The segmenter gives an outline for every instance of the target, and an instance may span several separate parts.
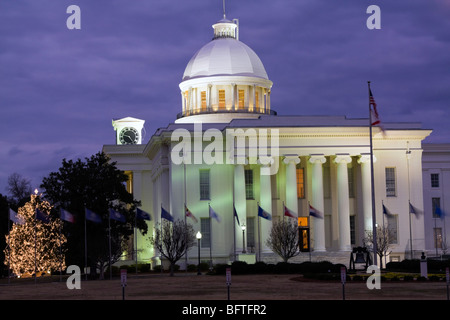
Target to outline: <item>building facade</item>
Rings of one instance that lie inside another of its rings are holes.
[[[297,260],[325,260],[348,264],[352,247],[365,245],[366,232],[372,230],[372,203],[369,119],[352,119],[341,116],[324,116],[278,115],[271,107],[271,82],[260,59],[252,49],[239,40],[238,24],[225,18],[213,25],[214,38],[199,50],[188,63],[180,85],[181,111],[167,127],[158,129],[146,144],[131,143],[127,132],[120,132],[133,126],[133,122],[127,123],[127,118],[113,121],[118,136],[116,145],[105,145],[102,150],[130,176],[129,190],[142,204],[142,209],[152,214],[149,230],[161,221],[161,207],[171,213],[174,218],[185,219],[202,233],[201,246],[202,260],[212,260],[216,263],[235,260],[275,262],[279,260],[266,243],[272,224],[279,219],[293,219],[308,227],[311,253],[300,254]],[[421,128],[420,123],[384,123],[384,130],[373,126],[374,183],[376,222],[392,232],[390,260],[397,260],[420,256],[428,243],[423,215],[411,213],[411,207],[423,212],[422,165],[422,142],[432,132]],[[149,245],[148,236],[137,234],[138,261],[160,264],[159,254]],[[198,248],[194,248],[184,263],[196,263]],[[310,205],[324,216],[320,218],[310,216]],[[258,207],[272,216],[271,220],[258,216]],[[186,217],[186,206],[196,219]],[[286,207],[295,218],[285,216]]]

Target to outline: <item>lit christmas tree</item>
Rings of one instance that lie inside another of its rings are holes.
[[[5,262],[16,275],[21,276],[26,274],[33,275],[36,270],[36,275],[57,270],[65,270],[65,265],[64,252],[61,247],[66,243],[66,238],[61,232],[62,221],[58,218],[50,219],[50,215],[51,206],[47,201],[43,201],[38,194],[31,196],[31,200],[22,207],[18,209],[18,218],[22,220],[24,224],[14,224],[6,237]],[[48,221],[46,222],[36,219],[36,208],[40,211]]]

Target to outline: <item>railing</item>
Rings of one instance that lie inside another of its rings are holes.
[[[248,109],[240,109],[236,110],[216,110],[218,111],[210,110],[196,110],[192,112],[181,112],[177,114],[177,119],[178,119],[189,116],[205,114],[227,114],[234,113],[253,114],[262,114],[273,115],[277,115],[277,112],[271,109],[272,110],[265,110],[261,111],[260,109],[257,109],[253,111],[248,111]]]

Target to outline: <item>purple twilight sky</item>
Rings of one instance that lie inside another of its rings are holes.
[[[0,193],[6,194],[6,180],[11,173],[16,172],[31,180],[33,188],[38,187],[43,177],[59,168],[63,158],[74,159],[87,157],[101,150],[102,145],[116,142],[111,119],[130,116],[146,120],[146,143],[156,129],[174,121],[177,113],[181,111],[181,100],[178,86],[187,63],[194,54],[213,37],[211,25],[222,18],[222,0],[211,0],[1,0],[0,5]],[[424,128],[435,129],[426,142],[450,142],[450,2],[446,0],[338,0],[228,0],[226,6],[227,19],[239,18],[240,24],[240,39],[259,55],[273,84],[271,97],[272,107],[281,115],[345,115],[351,118],[368,117],[367,80],[372,81],[372,89],[382,120],[388,122],[422,122]],[[66,25],[68,5],[78,5],[81,9],[81,30],[69,30]],[[369,30],[365,24],[369,16],[366,12],[369,5],[378,5],[381,10],[381,29]]]

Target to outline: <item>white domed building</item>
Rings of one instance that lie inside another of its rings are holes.
[[[179,85],[181,94],[180,112],[167,127],[158,129],[145,145],[138,139],[144,121],[130,117],[112,121],[118,137],[116,145],[105,145],[102,150],[130,176],[128,187],[136,199],[141,201],[142,209],[152,214],[152,221],[148,222],[150,232],[161,219],[161,207],[177,219],[185,219],[201,234],[201,259],[221,263],[237,260],[274,262],[282,260],[265,244],[273,222],[282,219],[292,219],[299,225],[301,254],[292,261],[308,260],[340,262],[348,265],[352,248],[364,245],[365,234],[374,226],[371,193],[370,138],[369,119],[350,119],[344,116],[321,116],[279,115],[271,109],[271,94],[272,84],[262,62],[255,52],[240,40],[237,21],[231,21],[224,18],[213,25],[213,39],[196,52],[187,65]],[[425,248],[424,215],[411,218],[410,203],[418,210],[423,210],[422,169],[422,142],[432,131],[422,129],[419,123],[384,123],[384,135],[378,127],[373,127],[374,182],[376,223],[385,225],[394,235],[388,260],[399,260],[412,255],[417,258]],[[130,243],[130,252],[135,252],[134,248],[137,244],[139,262],[160,264],[159,254],[148,244],[148,237],[138,233],[136,242]],[[181,265],[197,263],[197,248],[193,248]],[[310,205],[322,214],[321,218],[310,216]],[[271,221],[259,215],[259,207],[271,216]],[[390,216],[383,215],[382,204],[390,210]],[[186,217],[185,206],[196,218]],[[291,216],[284,215],[287,207]]]

